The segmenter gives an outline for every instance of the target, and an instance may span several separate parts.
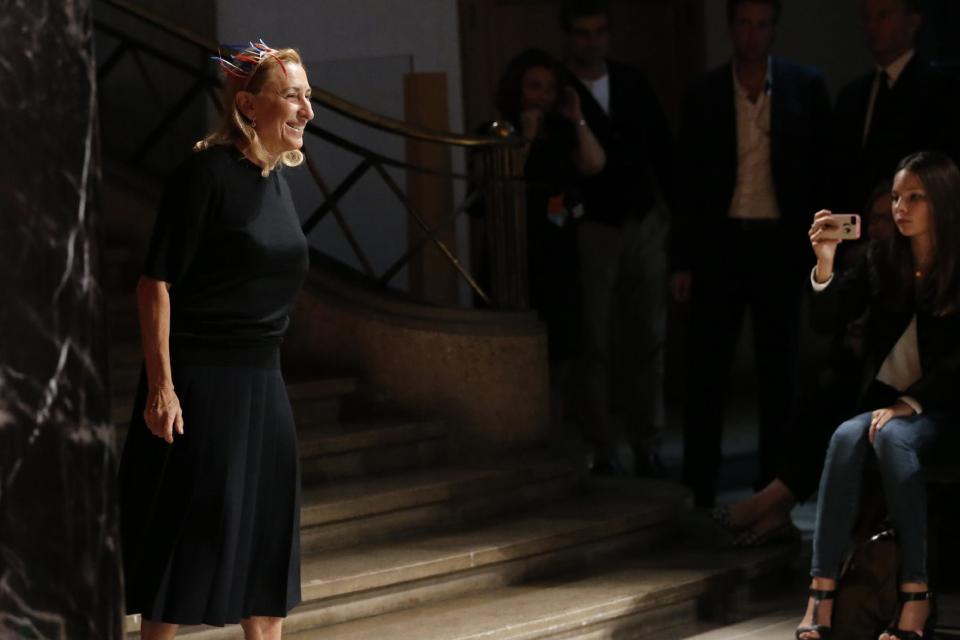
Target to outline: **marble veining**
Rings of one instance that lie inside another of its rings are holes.
[[[0,141],[0,323],[0,639],[114,640],[122,638],[122,589],[116,492],[116,447],[108,403],[107,348],[103,298],[99,283],[99,237],[95,195],[99,174],[98,140],[91,0],[8,0],[0,17]]]

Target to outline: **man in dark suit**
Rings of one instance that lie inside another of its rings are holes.
[[[713,505],[721,460],[721,439],[725,390],[746,309],[751,312],[759,387],[759,470],[755,486],[761,487],[774,478],[783,426],[791,416],[794,400],[802,288],[810,260],[806,231],[824,191],[824,133],[829,123],[829,97],[825,83],[818,71],[770,56],[781,7],[779,0],[728,0],[728,27],[734,50],[733,61],[709,72],[690,89],[685,102],[681,128],[684,204],[683,224],[674,235],[677,258],[670,284],[676,299],[692,298],[684,428],[684,481],[693,489],[698,506]]]
[[[611,390],[613,364],[622,364],[627,382],[625,428],[634,452],[635,470],[639,475],[662,475],[659,450],[665,419],[663,391],[666,320],[666,244],[669,216],[659,194],[669,201],[673,193],[673,147],[666,118],[650,84],[641,70],[608,60],[610,13],[602,0],[567,0],[560,10],[570,84],[578,91],[585,120],[605,150],[607,162],[602,172],[583,181],[585,216],[578,228],[578,256],[580,260],[584,335],[583,354],[583,421],[587,436],[597,446],[596,473],[620,471],[617,430],[613,422]]]
[[[960,160],[960,119],[957,115],[960,104],[956,82],[917,55],[914,49],[915,36],[922,22],[919,0],[862,0],[864,27],[876,68],[843,88],[836,101],[833,134],[831,205],[835,211],[860,211],[868,195],[879,182],[891,180],[895,165],[906,155],[919,150],[938,150]]]

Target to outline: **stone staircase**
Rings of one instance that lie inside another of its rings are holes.
[[[438,420],[365,407],[358,399],[358,379],[341,373],[322,375],[298,371],[288,376],[288,391],[297,421],[303,479],[301,523],[303,601],[284,622],[286,638],[488,639],[681,637],[693,622],[721,617],[725,604],[740,587],[777,574],[796,552],[792,549],[712,555],[686,540],[681,524],[691,505],[687,491],[673,484],[647,480],[587,480],[584,455],[578,450],[558,448],[452,460],[448,454],[448,426]],[[135,303],[131,295],[137,259],[120,249],[106,251],[105,265],[111,342],[110,359],[114,419],[122,446],[141,366]],[[238,625],[223,628],[185,627],[179,637],[203,640],[244,637]],[[139,617],[127,616],[127,637],[138,637]]]
[[[574,572],[569,570],[561,576],[528,576],[525,581],[414,608],[317,629],[300,630],[295,621],[287,624],[288,637],[298,639],[349,640],[388,637],[394,640],[462,640],[488,638],[517,640],[539,638],[682,638],[714,625],[701,620],[706,613],[717,619],[743,595],[742,586],[776,573],[782,565],[785,552],[757,551],[726,556],[699,552],[683,546],[646,546],[638,542],[614,550],[607,560]]]

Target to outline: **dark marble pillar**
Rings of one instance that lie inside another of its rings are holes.
[[[0,0],[0,355],[0,638],[87,640],[122,638],[122,607],[115,480],[116,453],[107,400],[106,335],[102,296],[98,283],[97,217],[93,198],[98,172],[91,6],[89,0]]]

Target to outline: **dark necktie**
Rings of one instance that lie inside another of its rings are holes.
[[[876,96],[874,102],[870,126],[867,136],[868,140],[876,137],[877,132],[884,130],[888,125],[891,97],[892,91],[890,87],[889,76],[884,70],[877,70],[878,86]]]

